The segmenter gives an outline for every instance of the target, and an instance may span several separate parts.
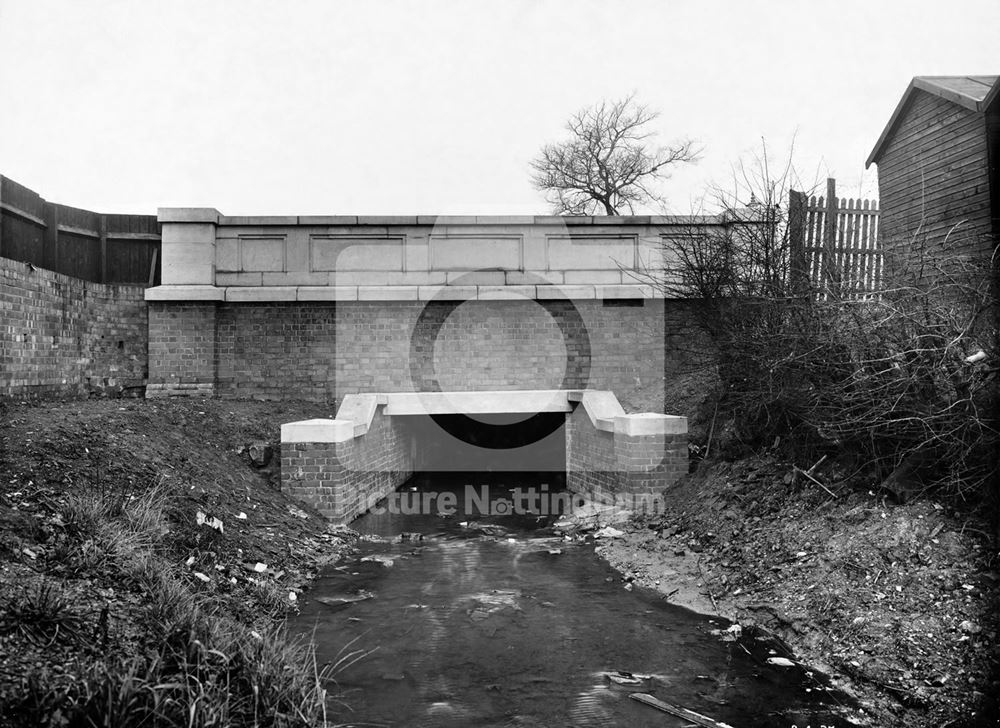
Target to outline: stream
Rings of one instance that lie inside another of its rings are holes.
[[[416,475],[397,493],[397,502],[423,505],[382,510],[425,511],[368,513],[350,525],[364,536],[357,554],[321,573],[291,624],[292,631],[316,638],[318,661],[333,662],[348,649],[371,652],[336,676],[337,719],[342,725],[463,727],[686,726],[692,723],[628,698],[630,693],[645,693],[737,728],[755,726],[809,728],[852,725],[842,716],[849,699],[827,687],[827,678],[800,665],[782,667],[767,664],[768,658],[791,657],[780,646],[745,635],[729,642],[717,633],[730,625],[667,603],[661,594],[626,586],[620,575],[594,553],[594,539],[562,536],[553,526],[559,514],[479,515],[481,501],[468,502],[467,482],[492,499],[506,498],[531,478],[509,473],[483,485],[483,474],[467,475]],[[451,502],[438,496],[454,493],[455,509]]]

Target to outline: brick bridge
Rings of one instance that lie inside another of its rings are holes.
[[[642,272],[670,273],[670,240],[727,224],[716,217],[228,217],[211,208],[160,209],[162,232],[162,285],[149,289],[149,397],[199,395],[341,401],[336,419],[285,424],[282,434],[282,485],[335,520],[351,520],[420,467],[420,417],[514,415],[555,417],[561,439],[569,489],[598,495],[663,491],[686,467],[686,419],[663,414],[663,383],[679,357],[676,341],[687,324],[686,302],[665,299]],[[642,411],[627,415],[617,397]]]

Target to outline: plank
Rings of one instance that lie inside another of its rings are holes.
[[[642,693],[633,693],[628,696],[634,700],[672,715],[679,717],[704,728],[733,728],[727,724],[720,722],[691,710],[662,701],[648,694]]]

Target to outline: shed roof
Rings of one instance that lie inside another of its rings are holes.
[[[866,168],[877,161],[894,130],[909,100],[918,89],[932,94],[975,112],[982,113],[990,106],[1000,92],[1000,75],[978,75],[976,76],[916,76],[911,81],[866,161]]]

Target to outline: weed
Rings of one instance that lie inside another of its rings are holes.
[[[84,618],[72,609],[63,592],[55,590],[50,583],[44,582],[32,590],[24,589],[6,604],[0,617],[0,630],[4,633],[19,633],[23,638],[36,645],[46,647],[52,646],[58,639],[63,638],[75,643],[83,642],[85,622]]]

